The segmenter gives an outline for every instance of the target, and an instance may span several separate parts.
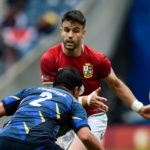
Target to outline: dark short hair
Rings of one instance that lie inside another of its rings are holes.
[[[72,90],[76,87],[79,87],[79,89],[82,85],[82,78],[80,74],[77,69],[70,67],[65,67],[67,68],[63,68],[59,70],[58,71],[54,79],[53,86],[53,87],[60,86],[64,86],[69,89]]]
[[[86,19],[81,11],[77,10],[73,10],[66,12],[63,16],[61,22],[62,20],[62,24],[64,21],[76,22],[82,25],[84,26],[82,27],[85,27],[86,21]]]

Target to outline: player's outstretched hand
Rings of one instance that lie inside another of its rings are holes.
[[[101,88],[98,88],[98,89],[91,93],[90,96],[90,106],[98,109],[99,110],[103,112],[107,112],[108,110],[108,106],[104,103],[108,100],[106,98],[102,97],[99,96],[99,94],[101,90]]]
[[[150,105],[145,105],[147,106],[144,106],[140,109],[138,113],[143,117],[147,119],[150,119]]]

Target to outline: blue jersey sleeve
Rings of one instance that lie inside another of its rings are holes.
[[[79,103],[75,102],[73,102],[72,107],[72,122],[73,130],[77,133],[80,128],[85,127],[89,127],[90,128],[87,121],[87,115],[85,110]]]
[[[24,98],[24,94],[23,94],[25,90],[24,88],[23,90],[22,90],[19,92],[3,99],[2,102],[4,106],[6,113],[6,115],[10,116],[8,115],[13,115],[16,110],[17,110],[18,106],[23,98]]]

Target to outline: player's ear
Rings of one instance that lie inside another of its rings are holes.
[[[86,29],[84,27],[82,33],[82,37],[83,39],[86,32]]]
[[[86,28],[84,28],[83,32],[84,36],[86,32]]]
[[[80,89],[77,85],[73,90],[73,93],[74,97],[78,99],[80,91]]]
[[[82,85],[79,89],[79,96],[81,96],[83,94],[85,89],[83,83]]]

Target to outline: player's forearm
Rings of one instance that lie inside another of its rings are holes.
[[[0,102],[0,117],[4,116],[5,115],[6,115],[5,109],[2,102]]]
[[[139,101],[138,101],[132,92],[123,82],[119,80],[119,83],[115,85],[115,88],[112,88],[112,89],[119,98],[125,102],[123,103],[126,103],[130,108],[131,106],[131,109],[137,112],[139,112],[139,111],[143,106],[143,104]]]
[[[111,70],[111,74],[110,72],[109,76],[104,79],[105,80],[107,84],[118,97],[125,102],[128,106],[132,108],[132,110],[133,110],[137,112],[139,112],[139,111],[143,106],[143,104],[137,100],[133,93],[132,92],[126,85],[126,84],[121,81],[115,74],[112,68]]]
[[[88,127],[84,127],[80,129],[77,133],[77,134],[79,138],[88,150],[104,150],[104,148],[94,135],[92,134]]]
[[[129,106],[133,105],[132,104],[136,99],[136,98],[129,88],[121,81],[119,81],[119,83],[114,86],[116,87],[112,88],[112,89],[115,94]]]
[[[100,143],[95,137],[93,134],[89,134],[87,139],[82,141],[88,150],[104,150],[104,148]]]

